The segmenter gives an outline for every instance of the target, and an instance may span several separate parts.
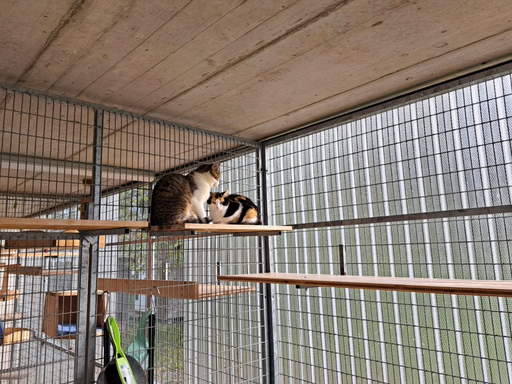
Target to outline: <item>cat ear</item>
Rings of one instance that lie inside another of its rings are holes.
[[[226,190],[223,195],[225,197],[229,196],[230,194],[230,190]]]
[[[212,170],[217,171],[217,172],[220,171],[220,164],[222,163],[218,162],[216,162],[212,164]]]

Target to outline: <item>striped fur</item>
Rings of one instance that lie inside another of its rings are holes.
[[[220,163],[213,163],[215,164],[202,165],[190,173],[185,176],[180,174],[169,174],[161,178],[156,184],[152,192],[151,201],[150,224],[153,226],[160,226],[186,222],[208,222],[204,206],[210,194],[211,188],[218,186],[220,175]]]

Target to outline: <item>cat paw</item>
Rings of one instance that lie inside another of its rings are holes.
[[[209,217],[205,217],[201,219],[201,223],[203,223],[207,224],[212,222],[212,219]]]

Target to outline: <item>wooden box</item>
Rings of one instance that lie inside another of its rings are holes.
[[[62,291],[58,292],[50,292],[46,294],[42,330],[46,335],[52,338],[57,338],[61,337],[68,338],[74,338],[76,334],[59,335],[58,328],[59,324],[64,325],[68,325],[72,324],[77,325],[79,316],[78,307],[78,297],[76,291]],[[102,291],[97,291],[97,319],[96,326],[103,328],[107,302],[107,295],[104,295]]]

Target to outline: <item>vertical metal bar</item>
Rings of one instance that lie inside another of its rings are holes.
[[[110,350],[111,344],[110,335],[108,331],[107,321],[106,323],[105,321],[103,328],[103,362],[104,366],[107,366],[110,361]]]
[[[89,206],[87,219],[92,220],[100,220],[101,188],[101,179],[102,161],[103,139],[104,112],[99,110],[95,110],[94,119],[94,128],[93,167],[92,179],[93,181],[91,189],[91,202]]]
[[[97,277],[99,250],[97,236],[88,236],[83,238],[80,255],[81,260],[78,295],[79,305],[79,319],[76,351],[78,358],[76,369],[77,375],[76,379],[78,383],[90,383],[94,381],[96,332],[97,322]],[[103,111],[95,110],[94,115],[93,168],[90,200],[87,204],[87,220],[100,220],[101,184],[102,150],[103,144]],[[84,358],[80,359],[82,353]]]
[[[149,335],[148,336],[149,341],[148,360],[148,380],[149,384],[153,384],[154,382],[155,364],[154,360],[156,341],[156,317],[154,313],[149,316],[148,331]]]
[[[80,239],[79,264],[79,272],[77,284],[78,303],[77,326],[78,326],[76,338],[75,373],[75,382],[81,384],[85,384],[86,370],[86,366],[84,357],[86,350],[85,348],[87,335],[83,331],[87,322],[88,311],[86,298],[88,266],[89,258],[89,245],[88,238],[82,236]]]
[[[260,297],[261,318],[262,326],[261,334],[263,347],[262,353],[265,364],[263,365],[265,382],[271,384],[275,384],[275,379],[274,375],[275,369],[275,358],[273,328],[273,312],[272,289],[270,284],[260,284],[260,290],[263,294]],[[268,225],[268,209],[266,157],[266,148],[263,144],[258,151],[259,153],[257,166],[261,172],[258,172],[259,196],[263,219],[263,224]],[[259,262],[263,272],[271,272],[270,263],[270,240],[268,236],[259,237]]]
[[[345,245],[341,244],[339,246],[340,268],[340,275],[347,275],[345,268],[344,246]]]

